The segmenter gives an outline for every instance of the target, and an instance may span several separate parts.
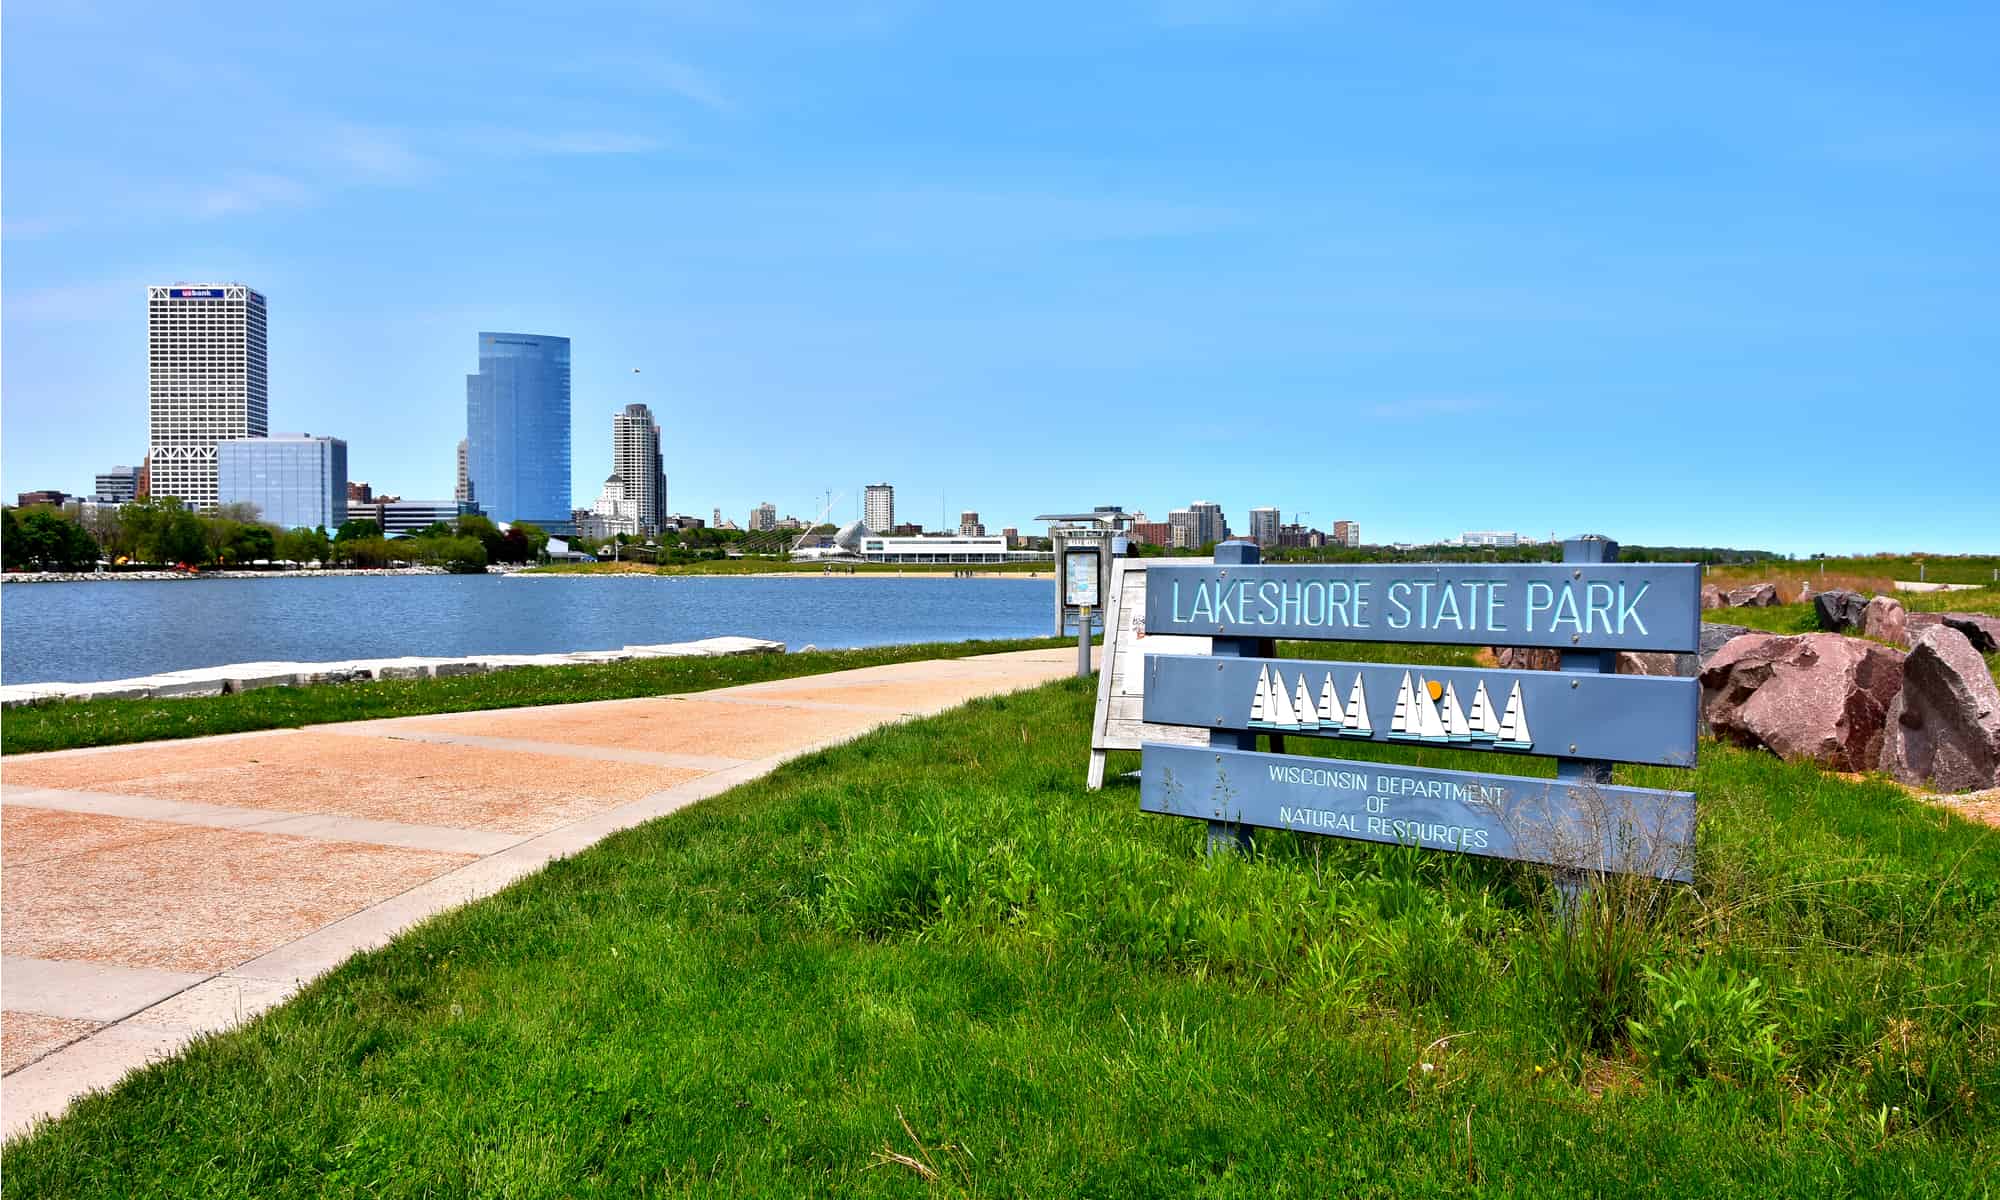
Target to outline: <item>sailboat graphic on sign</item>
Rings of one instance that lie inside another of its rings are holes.
[[[1318,720],[1320,728],[1325,731],[1336,732],[1341,731],[1343,720],[1332,673],[1328,671],[1325,675],[1318,701]]]
[[[1399,690],[1396,708],[1388,736],[1400,740],[1443,742],[1448,740],[1447,730],[1434,702],[1429,681],[1419,675],[1413,687],[1409,673],[1405,672]]]
[[[1366,739],[1372,737],[1373,732],[1368,713],[1363,673],[1356,671],[1346,710],[1342,718],[1341,735]]]
[[[1520,683],[1515,681],[1494,743],[1497,748],[1517,750],[1529,750],[1533,743],[1522,701]]]
[[[1497,739],[1501,728],[1500,716],[1489,697],[1484,680],[1478,683],[1467,718],[1471,740],[1492,742]]]
[[[1309,693],[1305,674],[1301,672],[1298,678],[1293,702],[1296,726],[1300,731],[1315,732],[1319,729],[1318,710]]]
[[[1467,719],[1460,707],[1453,685],[1448,681],[1444,687],[1442,702],[1441,721],[1449,740],[1455,742],[1465,742],[1470,740],[1471,730]]]
[[[1270,690],[1270,673],[1268,667],[1262,667],[1260,673],[1250,712],[1248,724],[1253,727],[1263,727],[1270,725],[1270,707],[1268,698]]]
[[[1268,723],[1270,727],[1282,730],[1295,730],[1299,728],[1298,714],[1286,689],[1281,671],[1273,673],[1267,705]]]

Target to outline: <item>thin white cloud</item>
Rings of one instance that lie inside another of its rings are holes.
[[[39,322],[103,321],[107,312],[117,312],[124,307],[136,312],[143,308],[146,284],[141,280],[119,280],[15,290],[10,290],[6,299],[7,321]]]
[[[431,174],[434,168],[430,160],[412,150],[400,137],[387,130],[349,123],[335,125],[316,149],[333,170],[378,182],[404,182]]]
[[[46,218],[10,219],[0,223],[0,235],[8,239],[25,240],[59,232],[73,226],[74,220]]]
[[[1153,19],[1159,24],[1170,27],[1239,26],[1289,23],[1324,12],[1329,6],[1309,0],[1158,0],[1152,6]]]
[[[549,155],[627,155],[653,153],[669,144],[662,138],[649,134],[599,129],[582,129],[535,131],[491,125],[456,128],[439,133],[439,139],[459,149],[500,156]]]
[[[566,74],[587,76],[601,85],[672,94],[715,113],[734,114],[740,110],[737,101],[708,74],[682,61],[654,55],[602,55],[568,62],[557,68]]]
[[[301,206],[311,201],[314,195],[308,186],[294,178],[266,172],[238,171],[227,174],[220,183],[187,185],[184,189],[186,206],[194,215],[210,218],[250,214],[272,208]]]
[[[1446,394],[1407,397],[1364,404],[1357,410],[1361,415],[1386,420],[1401,420],[1412,421],[1462,416],[1490,411],[1498,406],[1497,398],[1491,396]]]
[[[519,138],[520,147],[528,152],[557,155],[643,154],[655,151],[664,146],[660,139],[645,135],[604,131],[569,131],[550,134],[526,135]]]

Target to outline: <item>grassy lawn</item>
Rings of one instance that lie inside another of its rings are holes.
[[[0,753],[10,754],[422,714],[550,704],[688,692],[884,664],[1073,645],[1069,639],[1023,639],[904,645],[788,654],[642,659],[624,663],[529,667],[475,676],[268,689],[208,698],[155,700],[106,700],[27,706],[9,710],[0,726]]]
[[[874,734],[591,849],[349,963],[279,1010],[150,1069],[3,1153],[10,1196],[1204,1195],[1955,1196],[1990,1194],[2000,1163],[2000,838],[1878,782],[1852,782],[1711,744],[1692,779],[1702,804],[1697,886],[1596,893],[1570,922],[1551,918],[1546,880],[1501,863],[1278,833],[1261,834],[1256,858],[1205,857],[1201,824],[1139,814],[1133,783],[1081,789],[1093,684],[1070,680]],[[1682,786],[1687,772],[1632,769],[1619,781]]]

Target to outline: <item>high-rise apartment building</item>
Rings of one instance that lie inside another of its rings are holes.
[[[1281,516],[1279,509],[1272,507],[1259,507],[1249,510],[1249,537],[1263,547],[1274,547],[1278,545],[1279,531]]]
[[[752,532],[765,532],[774,531],[777,526],[777,512],[774,504],[766,502],[755,507],[750,514],[748,529]]]
[[[456,453],[456,479],[454,499],[461,504],[471,502],[473,498],[473,491],[470,481],[468,467],[468,439],[461,438],[457,444]]]
[[[962,536],[985,536],[985,529],[977,511],[962,511],[959,518],[958,532]]]
[[[1194,521],[1189,509],[1173,509],[1168,513],[1168,539],[1166,544],[1173,549],[1186,549],[1199,547],[1199,543],[1194,540]]]
[[[138,497],[140,468],[127,466],[115,466],[108,472],[98,473],[94,478],[94,500],[101,504],[123,504],[132,502]]]
[[[1230,531],[1220,505],[1206,501],[1195,501],[1186,510],[1190,526],[1191,547],[1196,548],[1226,540],[1230,537]]]
[[[657,532],[666,513],[666,490],[660,445],[660,430],[646,404],[630,404],[613,416],[613,467],[623,489],[623,496],[639,526],[638,533],[649,534]]]
[[[499,522],[528,521],[554,533],[567,532],[571,523],[571,352],[568,338],[534,334],[482,332],[478,334],[479,371],[467,377],[467,486],[484,513]]]
[[[868,484],[864,490],[864,505],[863,518],[865,526],[870,533],[886,534],[895,529],[894,488],[886,483]]]
[[[347,443],[341,439],[299,433],[223,441],[216,445],[218,504],[246,503],[255,506],[260,519],[285,529],[323,527],[332,532],[348,517]]]
[[[149,366],[149,494],[175,498],[195,509],[211,508],[218,502],[216,445],[223,440],[264,436],[268,431],[267,311],[265,297],[241,283],[150,286],[148,290]]]
[[[1361,543],[1360,538],[1360,528],[1358,523],[1343,520],[1334,522],[1332,534],[1333,542],[1337,545],[1350,548],[1358,547]]]

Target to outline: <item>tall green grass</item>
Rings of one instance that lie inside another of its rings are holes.
[[[1751,752],[1705,744],[1698,770],[1621,769],[1619,782],[1695,788],[1701,803],[1696,885],[1653,892],[1650,911],[1618,913],[1617,938],[1592,937],[1608,888],[1559,913],[1546,877],[1499,862],[1276,832],[1260,833],[1254,856],[1208,856],[1201,823],[1139,814],[1135,786],[1119,777],[1099,794],[1081,788],[1094,689],[1071,680],[874,734],[605,843],[349,963],[284,1007],[89,1100],[0,1159],[10,1194],[41,1196],[1183,1195],[1956,1196],[1989,1194],[1999,1158],[2000,839],[1883,783],[1847,781]]]

